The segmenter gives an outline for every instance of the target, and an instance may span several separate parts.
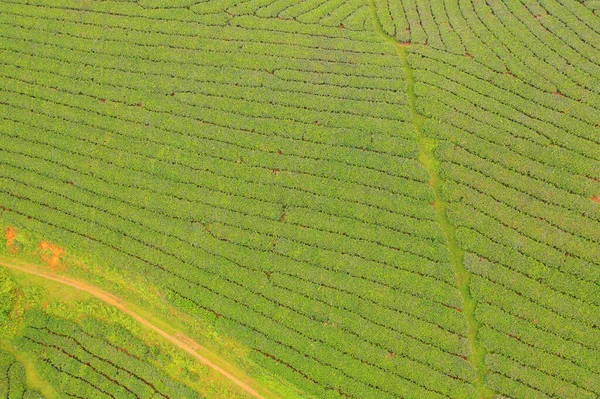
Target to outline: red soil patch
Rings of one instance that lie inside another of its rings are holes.
[[[599,194],[595,196],[590,197],[592,198],[591,199],[593,202],[600,203],[600,194]]]
[[[122,347],[118,348],[119,351],[124,353],[128,355],[130,355],[126,348],[120,348]]]
[[[52,271],[52,272],[56,272],[61,265],[60,261],[60,257],[64,254],[64,249],[46,241],[41,241],[38,247],[42,252],[40,255],[41,259],[49,265]]]
[[[407,47],[411,45],[411,42],[409,41],[405,42],[398,42],[397,44],[402,47]]]
[[[14,228],[10,227],[6,227],[4,233],[6,241],[6,247],[12,254],[16,254],[19,250],[15,247],[14,243],[16,236],[16,231]]]

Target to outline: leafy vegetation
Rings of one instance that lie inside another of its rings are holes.
[[[36,366],[40,370],[42,378],[57,389],[63,396],[70,397],[169,398],[174,397],[197,398],[201,396],[185,386],[174,382],[152,365],[152,360],[156,360],[160,353],[152,351],[124,329],[89,319],[83,321],[81,327],[73,323],[31,312],[26,321],[26,328],[16,342],[16,347],[18,351],[35,353],[38,360]]]
[[[15,232],[25,231],[49,241],[39,247],[50,270],[71,275],[80,272],[59,265],[67,252],[89,264],[89,278],[118,274],[135,286],[156,287],[156,295],[174,311],[204,321],[216,335],[234,339],[247,349],[246,358],[307,394],[321,398],[597,398],[600,393],[600,244],[600,24],[597,1],[554,0],[466,1],[383,0],[315,1],[262,0],[150,1],[11,0],[0,3],[0,104],[0,203],[8,253],[17,257],[24,249]],[[135,350],[137,340],[112,341],[89,322],[79,323],[31,311],[16,346],[27,353],[46,348],[36,364],[44,378],[67,393],[79,376],[113,397],[194,396],[191,392],[117,349]],[[0,286],[0,322],[17,299],[7,284]],[[119,360],[106,362],[105,350]]]
[[[4,398],[13,399],[40,399],[44,397],[38,392],[27,388],[25,380],[25,370],[22,364],[18,362],[12,354],[3,350],[0,350],[0,373],[1,377],[0,390],[0,395]]]
[[[166,342],[151,329],[139,324],[118,310],[70,287],[26,273],[19,272],[9,273],[13,268],[1,269],[0,274],[4,286],[10,286],[12,299],[7,318],[0,326],[1,342],[0,352],[6,359],[6,366],[11,367],[12,389],[18,396],[29,391],[39,390],[39,396],[50,399],[68,397],[147,397],[242,398],[249,397],[246,393],[224,380],[221,375],[183,355],[178,346]],[[189,345],[199,345],[178,333],[179,339]]]

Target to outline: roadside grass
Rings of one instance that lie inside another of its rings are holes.
[[[267,399],[284,398],[308,398],[306,394],[301,393],[294,387],[281,381],[276,377],[260,371],[246,358],[248,352],[243,345],[220,335],[206,322],[193,318],[167,305],[156,289],[130,276],[110,270],[91,267],[76,258],[68,248],[57,274],[78,280],[105,290],[124,300],[127,307],[167,333],[174,336],[182,334],[192,338],[198,343],[197,352],[242,381],[253,381],[252,386]],[[97,299],[88,293],[57,282],[11,269],[7,269],[19,287],[34,292],[34,302],[20,301],[19,306],[21,315],[29,309],[43,310],[54,316],[78,322],[87,317],[92,317],[107,323],[116,323],[124,327],[150,346],[158,347],[172,358],[171,363],[159,365],[176,380],[180,380],[203,394],[208,398],[251,397],[213,370],[197,363],[157,334],[143,327],[126,315]],[[0,261],[51,273],[51,268],[40,258],[40,251],[36,244],[41,239],[16,228],[17,234],[15,242],[19,249],[18,256],[3,248]],[[30,385],[52,399],[57,395],[53,388],[42,381],[36,372],[32,354],[15,351],[7,340],[0,340],[0,344],[16,356],[24,364]],[[17,336],[24,325],[19,324],[19,328],[13,329],[11,336]],[[187,377],[183,379],[182,372],[185,368]]]

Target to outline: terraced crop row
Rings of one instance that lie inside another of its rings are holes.
[[[38,312],[32,312],[27,315],[26,327],[16,342],[16,346],[19,351],[26,352],[36,357],[36,368],[41,371],[42,378],[63,397],[74,398],[197,398],[201,396],[182,384],[174,381],[151,362],[158,358],[158,351],[153,351],[122,328],[105,324],[94,319],[87,319],[79,326],[73,323]]]
[[[217,331],[243,342],[257,363],[317,397],[386,398],[566,397],[593,398],[599,396],[600,306],[600,111],[600,26],[594,1],[554,0],[519,1],[329,0],[166,1],[8,1],[0,3],[0,105],[0,165],[2,220],[93,255],[102,266],[123,265],[122,274],[158,285],[171,303],[190,314],[212,321]],[[135,392],[130,386],[113,386],[95,369],[88,372],[120,395]],[[31,330],[35,345],[52,345]]]
[[[39,392],[29,389],[26,385],[25,369],[21,363],[15,359],[14,355],[1,349],[0,351],[0,396],[4,398],[13,399],[40,399],[44,397]]]
[[[1,5],[4,60],[1,72],[8,114],[3,115],[2,158],[2,204],[11,220],[46,235],[51,230],[57,239],[104,255],[108,264],[125,264],[131,274],[145,274],[162,287],[172,302],[194,315],[214,319],[217,329],[248,344],[256,361],[318,396],[395,397],[422,395],[433,397],[471,397],[473,372],[467,361],[466,325],[460,313],[461,301],[441,233],[436,227],[428,175],[416,159],[418,153],[407,107],[403,71],[395,52],[372,33],[286,20],[277,30],[278,19],[239,14],[221,29],[197,23],[198,9],[209,3],[181,9],[148,10],[125,3],[91,4],[95,11],[77,12],[75,4],[25,5],[10,1]]]
[[[455,28],[468,33],[464,49],[414,46],[408,59],[414,71],[418,111],[428,119],[424,127],[426,134],[439,140],[435,156],[440,160],[449,218],[455,227],[458,244],[466,251],[465,264],[472,276],[471,292],[478,305],[474,315],[481,325],[478,340],[486,350],[487,384],[501,396],[516,398],[534,397],[595,398],[600,394],[598,362],[600,347],[600,283],[598,268],[600,261],[600,208],[594,199],[600,190],[600,138],[598,105],[599,71],[598,66],[600,21],[575,1],[546,1],[522,3],[510,2],[475,2],[454,15],[462,23]]]

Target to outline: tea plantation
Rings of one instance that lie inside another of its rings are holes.
[[[464,399],[553,398],[596,399],[600,397],[600,1],[586,0],[7,0],[0,2],[0,223],[6,238],[5,259],[20,257],[20,232],[60,247],[51,271],[92,281],[118,281],[134,297],[140,292],[171,310],[170,317],[197,320],[214,336],[243,346],[243,356],[228,361],[254,365],[250,375],[280,398],[451,398]],[[19,330],[1,342],[0,397],[45,398],[29,381],[34,376],[61,398],[212,398],[183,379],[175,381],[140,339],[124,329],[96,319],[67,320],[34,306],[13,317]],[[87,274],[57,264],[68,255],[86,265]],[[27,379],[19,355],[29,360]],[[187,335],[204,334],[190,326]]]

